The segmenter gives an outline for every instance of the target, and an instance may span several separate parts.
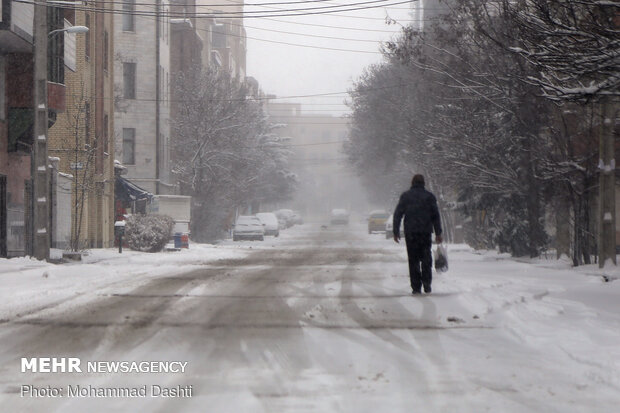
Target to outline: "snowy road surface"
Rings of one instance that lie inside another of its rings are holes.
[[[265,242],[224,243],[216,248],[163,255],[129,253],[74,266],[11,267],[11,259],[0,264],[2,291],[0,335],[0,412],[357,412],[613,412],[620,403],[620,281],[605,283],[593,267],[573,270],[565,263],[553,261],[519,262],[497,253],[476,253],[465,246],[450,246],[450,272],[435,275],[432,296],[410,296],[404,247],[387,240],[383,234],[367,235],[362,225],[323,229],[316,223],[286,230],[279,239],[268,238]],[[77,357],[86,361],[187,361],[185,373],[21,373],[21,357]],[[192,398],[143,397],[129,398],[67,397],[67,385],[99,388],[192,387]],[[23,384],[39,389],[60,388],[63,397],[22,395]]]

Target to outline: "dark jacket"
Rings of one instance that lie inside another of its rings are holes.
[[[435,196],[430,192],[425,189],[423,185],[413,185],[410,189],[402,194],[393,215],[393,233],[398,236],[400,229],[401,218],[404,216],[404,230],[405,234],[430,234],[434,231],[436,235],[441,235],[442,231],[439,212]]]

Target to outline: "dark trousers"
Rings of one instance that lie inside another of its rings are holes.
[[[432,282],[432,259],[431,255],[432,239],[431,234],[420,233],[405,234],[408,257],[411,287],[413,291],[420,291],[422,286],[430,287]]]

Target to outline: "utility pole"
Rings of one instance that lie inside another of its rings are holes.
[[[161,103],[162,95],[161,84],[163,75],[160,70],[161,64],[161,19],[161,0],[156,0],[155,36],[155,81],[156,85],[155,90],[155,151],[155,193],[160,195],[160,181],[161,177],[160,172],[160,168],[162,159],[161,152],[161,148],[162,144],[161,139],[161,127],[160,123],[161,119]]]
[[[47,142],[48,134],[47,75],[47,57],[48,35],[47,12],[46,0],[42,0],[34,4],[33,36],[34,43],[34,137],[32,163],[33,203],[32,217],[33,227],[33,255],[40,260],[48,259],[50,250],[49,201],[49,185],[48,152]]]
[[[615,247],[616,242],[615,227],[616,218],[615,213],[615,162],[614,155],[615,149],[613,133],[613,126],[615,119],[615,105],[606,98],[601,101],[601,115],[599,131],[599,152],[600,156],[599,165],[599,230],[598,245],[599,267],[603,268],[609,258],[617,266]]]

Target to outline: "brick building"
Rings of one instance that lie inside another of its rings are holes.
[[[48,151],[50,156],[59,158],[59,172],[72,175],[73,181],[71,217],[71,239],[78,240],[76,248],[110,247],[113,243],[114,201],[114,113],[113,14],[78,10],[66,10],[65,17],[67,24],[86,26],[91,30],[84,35],[64,35],[67,43],[74,44],[74,56],[65,55],[66,111],[57,116],[57,122],[50,128]],[[112,6],[108,3],[102,3],[99,7],[112,10]],[[56,211],[61,215],[67,211]]]

